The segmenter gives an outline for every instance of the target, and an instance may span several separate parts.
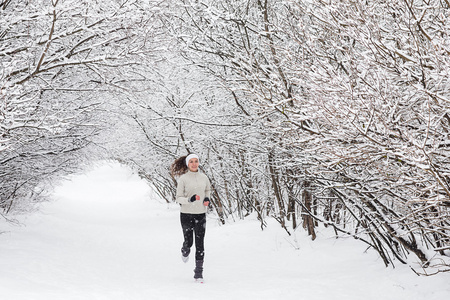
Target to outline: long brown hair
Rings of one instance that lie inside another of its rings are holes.
[[[171,166],[171,172],[172,176],[180,176],[184,174],[188,171],[188,168],[186,164],[186,159],[187,155],[185,155],[175,160],[173,164]]]

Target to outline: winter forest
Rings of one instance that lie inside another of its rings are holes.
[[[317,228],[330,227],[338,237],[352,237],[377,252],[383,265],[406,264],[410,256],[421,262],[421,266],[411,270],[421,275],[436,275],[450,270],[450,0],[353,1],[333,0],[108,0],[0,0],[0,222],[14,222],[14,213],[31,211],[34,204],[44,201],[54,182],[94,161],[108,159],[130,166],[168,202],[174,202],[176,181],[170,174],[170,166],[176,158],[195,151],[202,159],[202,170],[210,178],[212,186],[212,209],[223,224],[256,215],[263,231],[273,219],[288,236],[300,226],[315,240]]]

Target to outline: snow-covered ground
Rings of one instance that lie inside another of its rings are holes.
[[[350,239],[327,238],[324,229],[314,243],[300,230],[290,238],[275,222],[262,232],[256,220],[240,221],[221,226],[213,214],[208,216],[205,264],[205,284],[194,284],[193,277],[194,262],[182,263],[180,256],[182,234],[179,222],[179,207],[175,204],[168,205],[151,191],[147,185],[128,169],[116,164],[101,164],[82,175],[73,176],[55,191],[54,201],[43,204],[40,211],[21,220],[26,226],[7,226],[2,224],[0,239],[0,298],[5,300],[100,299],[110,300],[171,299],[290,299],[327,300],[336,299],[357,300],[384,299],[408,300],[419,299],[435,300],[450,299],[450,273],[428,277],[415,275],[408,266],[398,265],[396,269],[386,268],[372,251],[365,252],[364,244]]]

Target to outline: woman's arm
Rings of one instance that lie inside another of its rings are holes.
[[[211,185],[209,180],[205,175],[207,183],[206,185],[205,192],[205,197],[211,198],[210,197]]]
[[[188,198],[184,196],[185,187],[185,183],[184,180],[180,179],[179,180],[177,186],[176,197],[176,201],[181,204],[188,204],[189,202]]]

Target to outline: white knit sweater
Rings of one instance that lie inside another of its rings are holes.
[[[203,205],[203,201],[205,197],[210,198],[210,182],[206,175],[200,172],[201,171],[195,172],[188,171],[188,172],[182,175],[178,180],[176,197],[176,201],[181,204],[181,212],[189,214],[199,214],[206,213],[207,207]],[[195,194],[200,196],[200,200],[192,202],[189,202],[189,199]]]

